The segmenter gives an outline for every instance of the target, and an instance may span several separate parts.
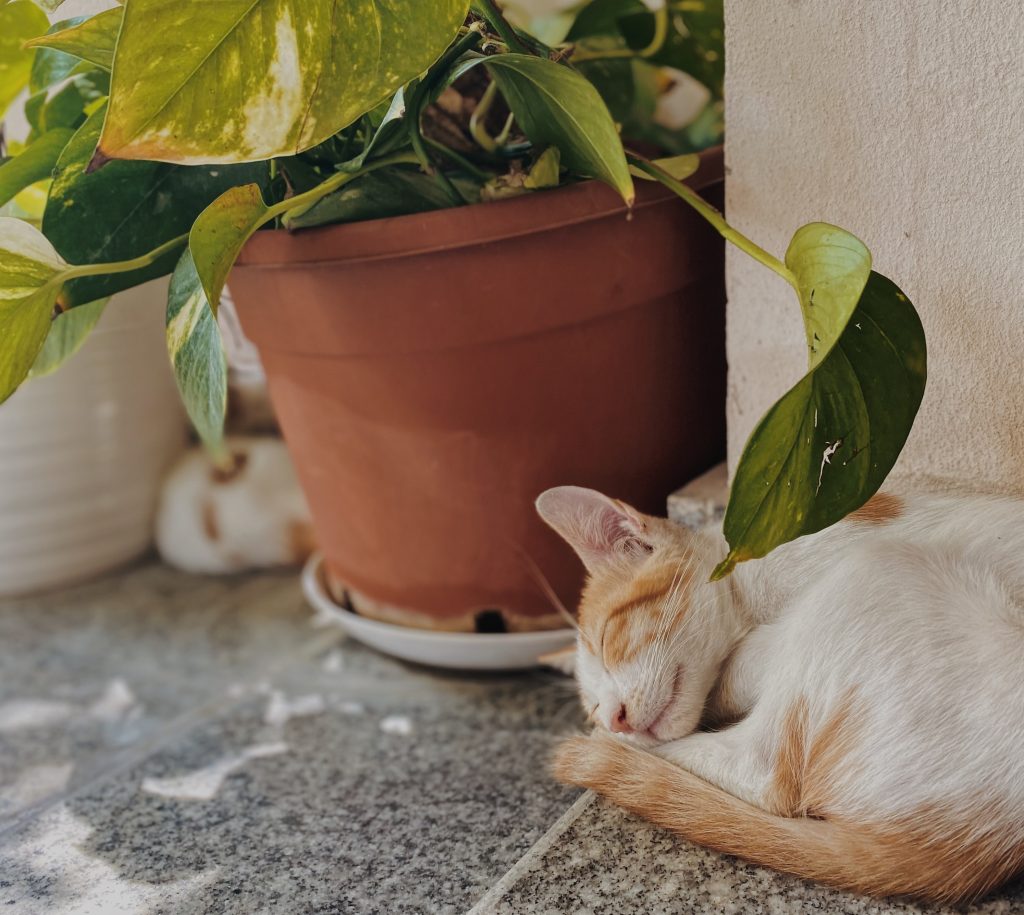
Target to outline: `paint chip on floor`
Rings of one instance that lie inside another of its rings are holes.
[[[345,701],[340,704],[339,709],[343,714],[355,716],[365,714],[366,708],[362,703],[355,701]]]
[[[251,746],[240,753],[228,756],[200,769],[180,775],[163,778],[147,777],[142,781],[141,790],[147,793],[182,800],[211,800],[217,795],[227,777],[251,759],[278,755],[288,750],[288,745],[284,743],[271,743]]]
[[[413,730],[412,720],[408,717],[403,715],[389,715],[382,719],[380,723],[380,728],[382,732],[389,734],[404,736],[408,736],[412,734]]]
[[[64,722],[74,714],[75,708],[69,703],[45,699],[16,699],[0,704],[0,733],[12,732],[26,729],[47,727]]]
[[[273,690],[270,694],[264,717],[265,724],[279,726],[296,717],[304,717],[322,713],[326,707],[323,697],[318,694],[309,694],[289,700],[281,691]]]
[[[341,651],[334,650],[327,654],[322,663],[322,671],[329,673],[336,673],[342,671],[344,667],[344,660]]]

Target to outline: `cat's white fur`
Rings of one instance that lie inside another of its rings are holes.
[[[667,561],[678,570],[653,626],[648,611],[640,650],[619,666],[607,665],[593,637],[579,640],[576,670],[584,704],[605,731],[624,708],[641,733],[616,736],[622,742],[645,748],[644,754],[592,739],[567,748],[557,765],[561,778],[591,787],[699,841],[766,864],[855,889],[947,899],[975,896],[1015,872],[1024,858],[1024,503],[1009,498],[918,496],[894,502],[900,510],[864,520],[851,520],[781,547],[762,560],[741,564],[726,582],[708,583],[708,572],[726,548],[718,533],[686,533],[590,491],[565,486],[540,497],[540,514],[576,548],[590,570],[589,599],[626,600],[629,584]],[[693,780],[673,780],[648,756],[651,752],[757,809],[789,817],[809,814],[847,829],[825,836],[821,821],[809,820],[819,837],[802,849],[806,832],[786,833],[752,815],[748,837],[718,838],[713,825],[695,826],[700,814],[668,814],[673,798],[650,796],[669,785],[699,797]],[[877,838],[838,854],[829,844],[857,832]],[[813,809],[786,809],[788,796],[798,808],[813,776]],[[695,731],[700,719],[732,723],[717,730]],[[775,829],[775,845],[757,831]]]
[[[301,563],[313,548],[309,510],[284,444],[277,438],[236,436],[228,439],[228,448],[235,457],[236,469],[226,473],[216,470],[203,448],[192,449],[177,463],[164,482],[156,523],[156,543],[161,557],[170,564],[187,571],[201,573],[225,573]]]

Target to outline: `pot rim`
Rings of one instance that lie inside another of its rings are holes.
[[[236,261],[237,266],[260,268],[301,265],[310,268],[320,265],[362,262],[427,254],[493,243],[629,213],[629,209],[614,190],[594,178],[560,188],[506,199],[399,216],[301,229],[295,232],[279,229],[257,232],[244,246]],[[700,169],[683,183],[699,191],[724,180],[724,153],[722,144],[700,152]],[[656,182],[639,180],[633,213],[675,197],[674,193]]]

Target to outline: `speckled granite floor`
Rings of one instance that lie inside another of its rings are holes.
[[[267,575],[215,580],[180,575],[150,562],[96,582],[44,597],[0,602],[0,907],[20,915],[334,913],[508,913],[516,915],[593,913],[816,912],[875,913],[923,911],[831,893],[690,847],[586,795],[563,790],[545,776],[544,761],[558,735],[578,729],[581,720],[568,682],[554,674],[496,677],[435,674],[382,657],[313,624],[293,575]],[[1024,911],[1024,888],[972,910],[991,914]]]

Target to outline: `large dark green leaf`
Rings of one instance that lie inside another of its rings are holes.
[[[832,287],[800,285],[809,345],[811,370],[769,410],[751,435],[737,467],[723,527],[730,553],[714,572],[716,578],[726,575],[738,562],[763,556],[780,544],[828,527],[865,503],[879,488],[902,450],[923,397],[926,378],[926,347],[922,325],[909,299],[887,278],[870,270],[850,309],[849,295],[857,286],[856,252],[841,245],[839,251],[811,251],[812,271],[821,280],[836,279]],[[833,272],[823,263],[833,254],[840,266]]]
[[[188,231],[196,217],[213,200],[230,187],[251,181],[266,187],[270,178],[267,164],[209,167],[189,167],[147,162],[115,162],[92,174],[84,173],[100,134],[104,113],[102,109],[94,113],[76,133],[60,157],[43,220],[45,233],[65,259],[76,265],[126,260],[143,254]],[[83,304],[168,273],[173,269],[178,253],[173,251],[147,268],[127,273],[81,278],[69,283],[61,300],[68,305]]]
[[[184,3],[165,0],[133,0],[126,7],[115,55],[111,101],[97,162],[110,158],[152,159],[189,164],[251,161],[300,152],[329,138],[427,69],[452,41],[467,15],[468,0],[225,0]]]
[[[223,450],[223,428],[226,409],[227,387],[227,368],[219,328],[203,289],[190,252],[186,250],[181,256],[170,281],[166,319],[166,331],[168,351],[181,396],[193,425],[206,446],[215,453]]]
[[[25,188],[50,176],[62,151],[74,133],[69,129],[58,129],[46,133],[28,146],[17,156],[0,165],[0,207]]]

